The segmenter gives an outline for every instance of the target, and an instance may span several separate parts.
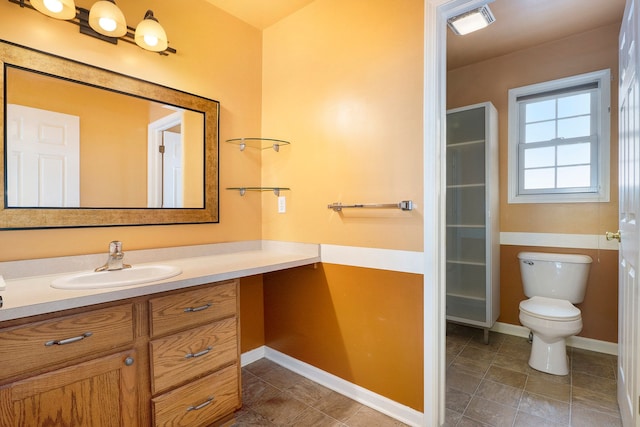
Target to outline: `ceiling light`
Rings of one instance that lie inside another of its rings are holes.
[[[76,10],[74,0],[33,0],[29,3],[38,11],[48,16],[59,19],[68,20],[76,17]]]
[[[117,6],[113,0],[102,0],[95,3],[91,8],[89,14],[89,24],[93,30],[103,35],[111,37],[121,37],[125,35],[127,31],[127,25],[123,13]]]
[[[153,14],[153,11],[148,10],[145,15],[143,20],[138,25],[135,32],[135,40],[136,44],[144,49],[156,52],[164,51],[168,45],[166,33],[165,31]]]
[[[495,18],[487,5],[481,7],[461,14],[448,19],[447,23],[454,33],[458,35],[465,35],[486,27],[495,21]]]

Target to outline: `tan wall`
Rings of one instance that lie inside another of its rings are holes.
[[[454,70],[448,72],[447,109],[491,100],[499,112],[500,175],[500,232],[558,233],[567,234],[602,234],[607,230],[617,230],[618,197],[617,192],[617,159],[618,155],[617,132],[617,42],[619,25],[611,25],[585,33]],[[611,86],[611,160],[610,164],[611,194],[610,203],[526,204],[507,204],[507,193],[508,89],[593,71],[609,68],[614,79]],[[617,342],[617,251],[607,251],[501,246],[501,315],[497,321],[518,324],[518,303],[524,299],[516,253],[525,249],[546,252],[586,253],[594,258],[585,302],[581,305],[584,326],[581,336],[613,342]]]
[[[224,143],[227,138],[260,134],[261,104],[262,35],[260,31],[225,13],[204,1],[191,1],[186,9],[182,3],[171,0],[157,0],[152,3],[155,14],[167,31],[171,45],[178,50],[178,54],[165,57],[144,51],[134,45],[122,43],[116,46],[79,34],[77,26],[50,18],[8,2],[0,2],[0,38],[160,84],[221,101],[220,142],[220,224],[141,227],[119,227],[17,231],[0,231],[0,261],[104,252],[110,240],[123,240],[125,250],[257,239],[261,239],[260,198],[240,196],[223,188],[237,185],[240,179],[254,183],[260,181],[260,168],[246,163],[233,145]],[[141,19],[149,5],[136,0],[119,0],[118,5],[133,26]],[[89,1],[79,1],[77,5],[86,7]]]
[[[317,268],[305,267],[264,275],[266,342],[268,346],[419,411],[423,409],[423,341],[422,320],[423,277],[419,275],[343,266],[332,264],[320,264]]]
[[[422,251],[422,176],[423,0],[406,0],[396,2],[385,0],[317,0],[294,14],[264,31],[263,136],[290,139],[293,143],[277,154],[266,152],[263,158],[263,180],[265,184],[292,187],[292,192],[286,192],[288,213],[278,215],[274,196],[265,198],[263,208],[263,236],[268,239],[287,240]],[[327,204],[340,201],[346,203],[389,203],[412,199],[419,207],[415,212],[381,211],[376,213],[347,211],[339,215],[326,208]]]
[[[617,119],[617,42],[619,25],[611,25],[554,42],[457,69],[448,72],[447,97],[448,109],[490,100],[499,112],[500,197],[500,232],[527,232],[581,234],[601,234],[606,230],[617,229]],[[508,89],[598,70],[610,68],[613,79],[611,86],[611,120],[610,203],[507,204]]]

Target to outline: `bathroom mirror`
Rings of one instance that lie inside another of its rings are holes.
[[[3,172],[0,176],[5,199],[0,208],[0,228],[6,229],[218,222],[218,134],[219,102],[5,42],[0,42],[0,59],[3,69],[1,102],[4,142],[2,146]]]

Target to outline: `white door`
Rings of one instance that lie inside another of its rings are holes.
[[[182,207],[183,202],[182,183],[183,185],[182,164],[182,137],[180,131],[174,131],[174,129],[182,129],[183,117],[183,111],[176,111],[176,112],[153,122],[148,125],[148,177],[147,181],[148,189],[148,202],[147,206],[150,208],[171,207]],[[166,151],[179,151],[180,161],[180,170],[165,171],[165,155],[173,156]],[[175,188],[179,186],[180,194],[176,197],[164,193],[167,186]],[[170,206],[172,200],[179,200],[179,205]],[[175,145],[179,142],[172,137],[176,134],[180,137],[179,146]],[[166,177],[172,178],[172,182],[166,183]]]
[[[163,199],[162,208],[176,208],[183,207],[183,184],[182,135],[176,132],[164,131],[163,134],[164,149],[163,158],[163,177],[162,181],[163,191]]]
[[[640,236],[638,230],[638,222],[640,210],[640,93],[637,74],[638,66],[637,42],[638,24],[638,12],[635,0],[628,0],[620,32],[619,57],[620,64],[619,95],[619,226],[621,237],[619,256],[619,324],[618,351],[618,400],[624,427],[635,427],[639,425],[638,409],[638,373],[640,352],[638,350],[638,325],[640,307],[638,287],[638,277],[640,262],[638,249]]]
[[[7,104],[7,203],[9,207],[76,207],[80,206],[79,163],[79,117],[20,105]]]

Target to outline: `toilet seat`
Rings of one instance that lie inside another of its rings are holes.
[[[581,311],[567,300],[549,298],[537,296],[535,296],[521,302],[520,303],[519,307],[521,311],[533,317],[547,320],[564,322],[577,320],[581,319]]]

